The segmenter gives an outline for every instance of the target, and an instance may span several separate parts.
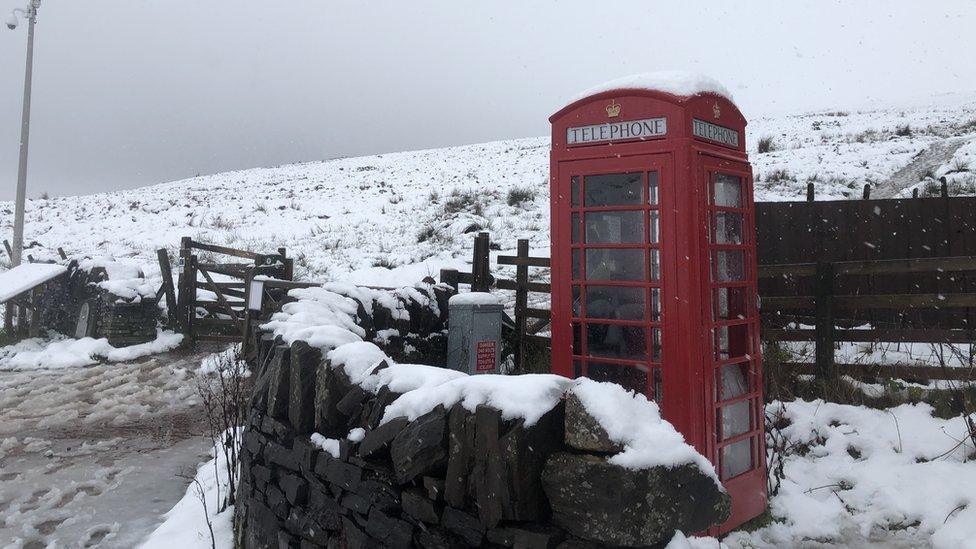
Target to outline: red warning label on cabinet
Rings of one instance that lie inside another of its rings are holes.
[[[481,372],[494,370],[496,363],[496,341],[478,341],[476,344],[476,371]]]

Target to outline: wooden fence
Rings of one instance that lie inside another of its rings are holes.
[[[925,292],[928,288],[919,285],[915,288],[925,293],[895,294],[847,294],[838,292],[837,282],[847,276],[872,276],[881,279],[890,276],[918,275],[920,279],[935,274],[976,272],[976,256],[953,257],[778,265],[760,265],[760,279],[809,279],[812,291],[809,295],[762,296],[762,336],[765,341],[815,341],[815,357],[812,363],[790,362],[782,366],[797,373],[812,374],[822,379],[831,379],[838,375],[858,377],[911,379],[976,380],[976,370],[972,367],[948,367],[941,365],[835,363],[834,353],[837,342],[908,342],[942,344],[967,344],[976,342],[976,331],[948,326],[920,327],[912,323],[906,312],[935,310],[943,314],[976,306],[976,292],[947,293]],[[864,327],[863,318],[883,316],[874,313],[879,311],[889,316],[900,315],[898,322],[890,325],[871,323]]]
[[[812,288],[811,294],[761,296],[762,336],[764,341],[812,341],[816,343],[815,361],[811,363],[789,362],[782,367],[794,373],[815,375],[822,378],[844,375],[861,378],[976,380],[976,369],[904,364],[874,364],[834,363],[835,346],[839,342],[889,342],[962,343],[976,342],[976,330],[938,326],[918,327],[904,321],[895,326],[858,328],[859,318],[876,311],[907,311],[944,310],[976,307],[976,293],[964,292],[949,294],[928,291],[921,285],[916,289],[925,293],[902,294],[846,294],[839,292],[836,282],[846,276],[893,276],[916,275],[921,279],[938,274],[976,272],[976,256],[938,258],[759,265],[759,280],[785,279],[794,287]],[[550,323],[550,310],[528,307],[528,295],[533,292],[550,294],[551,284],[529,281],[529,268],[549,268],[550,258],[530,257],[528,240],[518,240],[516,256],[498,256],[497,264],[516,266],[516,279],[497,278],[491,274],[489,233],[480,233],[475,239],[471,273],[443,269],[440,274],[441,281],[456,287],[460,284],[471,284],[471,291],[510,290],[515,292],[514,327],[516,369],[525,369],[526,345],[530,343],[549,345],[549,339],[537,334]],[[803,279],[813,280],[806,285],[796,284]],[[811,328],[799,327],[795,324],[815,326]]]
[[[550,294],[552,289],[549,283],[529,281],[529,268],[550,268],[550,259],[546,257],[530,257],[529,252],[529,241],[524,239],[517,240],[517,256],[499,256],[497,260],[498,264],[516,266],[516,279],[495,278],[491,273],[489,256],[490,238],[488,233],[482,232],[475,237],[473,251],[472,272],[468,273],[450,269],[440,270],[440,281],[451,285],[457,290],[460,283],[469,284],[472,291],[488,291],[492,288],[515,291],[514,323],[515,351],[515,362],[517,371],[524,371],[526,363],[527,345],[533,343],[550,346],[550,338],[537,335],[550,324],[551,319],[550,310],[528,307],[528,297],[531,292]]]
[[[756,206],[757,252],[760,265],[804,264],[976,256],[976,197],[937,197],[929,198],[803,202],[760,203]],[[834,291],[841,295],[951,294],[976,292],[976,273],[965,270],[929,268],[924,263],[914,270],[878,273],[868,270],[835,272]],[[950,309],[934,307],[916,307],[908,310],[860,309],[856,320],[881,325],[963,329],[976,328],[976,306],[954,307]],[[813,296],[815,276],[799,277],[763,277],[758,290],[762,296]]]

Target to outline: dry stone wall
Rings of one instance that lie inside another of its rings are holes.
[[[105,337],[112,346],[117,347],[134,345],[152,341],[157,335],[156,329],[161,317],[160,310],[155,301],[146,299],[128,300],[114,294],[104,289],[100,289],[100,296],[94,332],[96,337]]]
[[[724,520],[730,510],[728,497],[709,476],[693,465],[632,470],[611,464],[607,459],[622,449],[572,395],[556,404],[531,425],[521,418],[505,419],[501,410],[488,406],[441,405],[413,419],[384,417],[387,407],[402,395],[385,386],[365,386],[352,380],[359,374],[329,360],[324,352],[300,340],[288,345],[264,336],[255,364],[255,385],[241,451],[242,474],[235,520],[239,546],[246,548],[379,547],[551,547],[650,546],[665,544],[676,530],[695,533]],[[412,325],[411,333],[438,332]],[[428,320],[439,326],[440,315],[426,314]],[[383,361],[372,374],[392,366]]]
[[[58,279],[57,283],[47,284],[42,300],[42,326],[46,329],[53,330],[72,337],[85,337],[106,338],[111,345],[119,347],[144,343],[154,339],[161,314],[155,300],[139,298],[128,298],[114,294],[98,284],[109,279],[105,268],[83,269],[75,261],[71,261],[65,276]]]

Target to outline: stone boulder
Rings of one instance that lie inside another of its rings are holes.
[[[727,520],[730,510],[730,499],[727,493],[721,491],[715,481],[691,464],[671,468],[657,467],[641,470],[633,470],[610,464],[605,457],[562,452],[551,455],[543,471],[543,486],[552,509],[553,522],[575,536],[607,545],[637,547],[666,543],[676,531],[696,532]]]
[[[586,409],[582,402],[576,394],[570,392],[565,403],[565,443],[569,446],[581,450],[591,452],[618,453],[623,450],[623,446],[618,443],[611,441],[609,435],[601,425]]]

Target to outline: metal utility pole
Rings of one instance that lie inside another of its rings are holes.
[[[34,32],[37,12],[41,0],[31,0],[27,10],[15,10],[7,22],[7,26],[12,30],[18,25],[16,16],[18,12],[28,20],[28,35],[21,131],[20,150],[15,208],[14,231],[12,249],[12,266],[20,265],[22,260],[27,174],[29,139],[32,76]]]

